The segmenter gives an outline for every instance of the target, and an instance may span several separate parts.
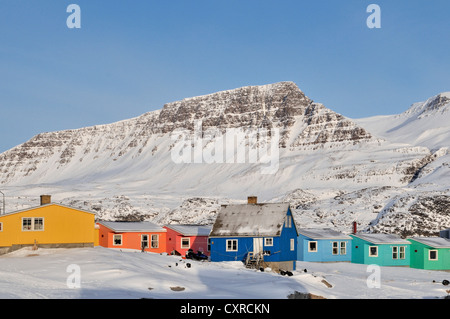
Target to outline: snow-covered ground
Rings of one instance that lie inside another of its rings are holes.
[[[346,263],[321,263],[297,262],[297,269],[292,276],[282,276],[267,270],[263,272],[245,268],[241,262],[224,262],[218,263],[184,260],[179,257],[128,250],[121,250],[97,247],[73,249],[39,249],[34,251],[28,247],[9,254],[0,256],[0,299],[138,299],[145,298],[168,299],[285,299],[296,291],[315,294],[330,299],[441,299],[446,296],[450,287],[442,284],[443,280],[450,280],[450,272],[433,271],[390,267],[380,267],[380,287],[369,288],[368,283],[378,274],[365,265]]]

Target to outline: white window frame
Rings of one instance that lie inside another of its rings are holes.
[[[152,234],[150,238],[150,246],[152,249],[156,249],[159,248],[159,234]]]
[[[347,255],[347,243],[346,241],[342,241],[341,240],[339,249],[340,255]]]
[[[44,231],[45,220],[44,217],[22,217],[22,231],[28,232],[29,231]],[[30,220],[30,222],[29,229],[25,229],[24,226],[24,221],[26,220]],[[38,223],[36,221],[38,220],[42,220],[42,227],[41,229],[37,229],[37,227]]]
[[[406,257],[406,247],[404,246],[392,246],[392,259],[397,260],[404,260]],[[396,254],[396,257],[394,257],[394,254]],[[394,250],[395,248],[395,252]]]
[[[147,234],[141,234],[141,248],[145,248],[144,249],[149,247],[149,235]],[[142,243],[144,242],[146,243],[144,247],[142,247]],[[144,237],[147,237],[146,241],[145,239],[144,241]]]
[[[113,234],[113,236],[112,240],[113,246],[122,246],[123,244],[123,239],[122,234]],[[120,238],[120,244],[116,244],[116,236]]]
[[[337,241],[333,241],[332,244],[332,255],[339,255],[339,242]]]
[[[290,240],[290,251],[294,251],[295,249],[295,240],[296,239],[292,238]]]
[[[273,246],[273,237],[266,237],[268,238],[264,238],[264,246]]]
[[[291,228],[292,226],[292,217],[290,215],[286,215],[285,220],[285,228]]]
[[[238,250],[238,240],[236,239],[227,239],[226,242],[226,251],[229,252],[237,252]],[[236,244],[233,244],[234,243]]]
[[[308,252],[317,252],[318,250],[318,242],[316,241],[308,241]],[[315,249],[311,249],[311,244],[314,243],[315,243]]]
[[[396,260],[400,258],[398,258],[399,256],[399,251],[398,246],[392,246],[392,259]]]
[[[369,257],[378,257],[378,246],[369,246]],[[371,254],[371,248],[375,248],[376,249],[376,253],[375,254]]]
[[[406,259],[406,246],[399,246],[399,259],[403,260]],[[403,258],[402,256],[403,253]]]
[[[180,247],[183,249],[189,249],[191,247],[190,242],[190,238],[188,237],[183,237],[181,238]],[[187,240],[188,242],[188,244],[187,245],[183,244],[183,240],[184,241]]]
[[[4,231],[3,230],[3,222],[0,222],[0,232]]]
[[[436,249],[430,249],[428,252],[428,260],[431,261],[438,261],[438,250]],[[435,252],[436,254],[436,258],[433,258],[432,260],[431,256],[431,252]]]

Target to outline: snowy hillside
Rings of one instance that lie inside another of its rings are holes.
[[[65,131],[42,133],[0,155],[0,184],[6,198],[7,212],[38,205],[39,194],[51,194],[54,201],[96,212],[98,220],[150,220],[162,223],[212,223],[221,204],[245,202],[248,195],[257,195],[260,202],[289,201],[295,210],[297,223],[302,227],[321,225],[349,232],[353,221],[358,221],[359,228],[413,234],[434,233],[441,228],[450,227],[447,208],[439,203],[448,201],[450,194],[450,159],[447,142],[450,134],[448,94],[442,94],[414,106],[408,111],[397,116],[352,120],[310,99],[292,81],[240,88],[182,100],[166,104],[162,109],[120,122]],[[205,162],[205,155],[216,156],[213,137],[219,141],[232,128],[248,132],[270,132],[266,141],[260,137],[256,144],[245,139],[233,144],[225,143],[227,153],[222,161]],[[252,161],[250,153],[259,147],[271,145],[275,140],[277,161],[268,162]],[[178,144],[189,150],[199,137],[201,156],[196,158],[195,148],[190,161],[178,162],[174,159]],[[417,198],[425,198],[431,213],[421,215],[424,220],[431,219],[435,222],[419,222],[411,213]],[[406,220],[402,229],[390,222],[388,216],[394,212]],[[237,161],[238,150],[246,151],[244,161]],[[261,172],[270,166],[276,167],[269,175]],[[202,125],[198,131],[199,120]]]
[[[448,287],[441,283],[449,278],[449,272],[430,271],[398,267],[380,267],[380,286],[368,286],[367,282],[372,272],[368,271],[368,266],[348,263],[319,263],[297,262],[297,270],[293,272],[293,276],[283,276],[267,270],[263,272],[245,268],[241,262],[225,262],[217,263],[182,260],[178,257],[128,250],[119,250],[98,247],[94,248],[58,249],[39,249],[35,251],[25,248],[0,257],[0,299],[139,299],[146,298],[183,299],[187,301],[195,299],[251,299],[263,301],[267,299],[286,299],[300,293],[309,293],[329,299],[443,299],[447,294]]]

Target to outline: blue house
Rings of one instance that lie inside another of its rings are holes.
[[[292,213],[288,203],[272,203],[258,204],[255,197],[249,197],[248,204],[222,205],[210,234],[210,258],[211,262],[232,261],[242,261],[250,268],[264,268],[269,267],[275,272],[295,270],[297,255],[297,238],[298,234]]]
[[[298,230],[299,234],[298,239],[298,249],[297,259],[301,261],[320,262],[351,262],[351,252],[352,254],[351,244],[352,238],[349,236],[328,228],[302,228]]]

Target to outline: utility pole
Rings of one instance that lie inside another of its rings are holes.
[[[6,210],[5,212],[5,196],[3,192],[1,190],[0,192],[3,196],[3,206],[2,215],[5,214]]]

